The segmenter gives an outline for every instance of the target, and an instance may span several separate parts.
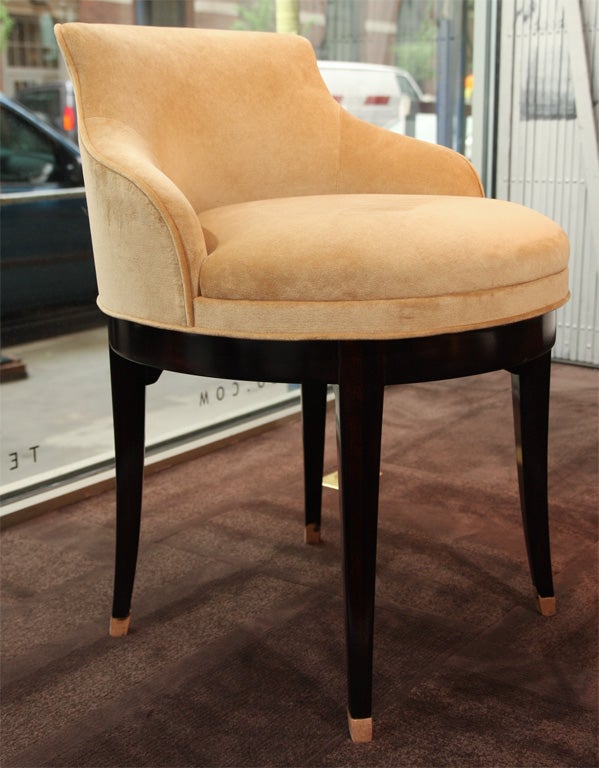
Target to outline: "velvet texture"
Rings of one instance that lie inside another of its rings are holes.
[[[308,41],[298,37],[260,33],[103,25],[69,24],[56,26],[57,37],[76,89],[80,135],[101,308],[108,314],[158,326],[219,335],[281,339],[330,338],[400,338],[492,326],[541,314],[567,301],[568,239],[558,226],[540,214],[510,203],[482,199],[482,186],[468,160],[447,149],[388,132],[349,116],[327,92]]]

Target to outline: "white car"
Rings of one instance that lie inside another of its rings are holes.
[[[355,62],[324,61],[320,60],[318,64],[323,79],[334,98],[349,112],[357,117],[381,126],[418,110],[418,105],[422,102],[431,100],[422,91],[410,73],[405,70],[392,66]]]

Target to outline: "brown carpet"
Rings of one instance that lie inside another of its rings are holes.
[[[109,493],[5,530],[2,537],[3,591],[2,765],[7,768],[109,766],[577,766],[597,766],[597,645],[598,371],[555,364],[552,385],[550,492],[558,616],[546,619],[536,613],[527,567],[519,515],[508,374],[500,373],[464,380],[388,389],[385,407],[375,640],[374,710],[375,740],[369,745],[353,745],[347,737],[340,538],[336,491],[324,490],[323,546],[304,547],[299,419],[147,478],[143,533],[131,634],[120,641],[107,637],[112,576],[114,500]],[[335,468],[333,413],[329,414],[325,469]]]

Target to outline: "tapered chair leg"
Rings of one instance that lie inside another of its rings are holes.
[[[340,477],[340,501],[343,531],[348,687],[348,719],[351,738],[355,741],[370,741],[372,737],[372,663],[380,453],[384,387],[384,365],[382,355],[377,354],[377,345],[358,342],[342,342],[340,346],[339,383],[335,389],[336,400],[338,457]]]
[[[518,473],[523,526],[532,581],[537,593],[540,611],[544,615],[552,615],[557,611],[552,576],[548,514],[547,473],[549,399],[551,354],[547,354],[526,363],[512,371],[512,385]]]
[[[110,628],[110,636],[126,635],[129,628],[131,601],[136,567],[139,539],[143,481],[145,406],[145,385],[155,381],[162,372],[127,360],[110,349],[110,361],[115,451],[116,485],[116,544],[113,607]]]
[[[313,381],[302,383],[301,391],[302,395],[302,422],[304,474],[305,520],[305,541],[309,544],[316,544],[320,542],[322,493],[322,481],[324,454],[327,384]]]

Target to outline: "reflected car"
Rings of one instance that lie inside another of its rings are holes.
[[[95,306],[97,291],[79,147],[20,105],[0,93],[0,219],[2,246],[0,259],[2,339],[3,346],[75,329],[80,318],[86,326],[99,320],[99,313]]]
[[[63,80],[30,86],[26,86],[19,89],[15,97],[17,101],[39,117],[50,123],[53,127],[72,141],[77,144],[77,120],[75,98],[72,82]]]

